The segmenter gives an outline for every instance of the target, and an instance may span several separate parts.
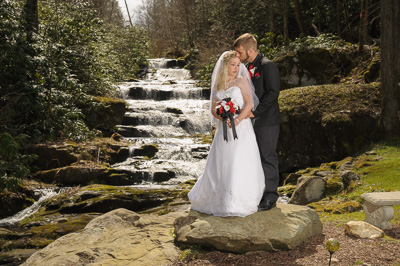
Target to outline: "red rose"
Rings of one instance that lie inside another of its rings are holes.
[[[259,76],[259,72],[258,71],[255,75],[255,77]]]

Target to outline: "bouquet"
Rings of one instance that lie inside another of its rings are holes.
[[[227,119],[230,119],[234,139],[238,138],[236,132],[234,120],[233,115],[241,113],[240,112],[240,107],[235,103],[232,100],[228,95],[227,97],[218,102],[215,108],[216,108],[216,114],[222,117],[223,125],[223,136],[225,141],[228,141],[227,136]]]

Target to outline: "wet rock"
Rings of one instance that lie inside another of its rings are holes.
[[[174,223],[176,237],[176,241],[185,244],[199,245],[211,247],[224,251],[239,253],[262,250],[267,251],[271,251],[290,250],[308,241],[314,235],[322,233],[322,224],[316,212],[307,207],[288,204],[282,204],[278,203],[276,208],[271,209],[267,212],[260,212],[244,217],[232,217],[224,218],[200,213],[192,210],[187,214],[176,219]]]
[[[110,156],[110,161],[109,159],[110,164],[113,164],[125,161],[126,160],[129,158],[130,152],[128,147],[120,147],[115,153],[111,153]]]
[[[1,252],[0,257],[1,264],[6,265],[19,265],[27,259],[34,253],[38,251],[35,249],[16,249],[9,251]]]
[[[125,209],[117,209],[94,219],[80,232],[69,234],[58,239],[43,249],[32,255],[23,265],[57,265],[74,264],[79,265],[83,264],[122,265],[130,264],[135,265],[166,265],[171,263],[177,259],[180,253],[178,248],[174,246],[173,239],[169,234],[173,221],[177,215],[176,213],[170,213],[162,216],[146,215],[139,215]]]
[[[368,238],[370,239],[381,238],[384,236],[384,232],[381,229],[374,226],[373,225],[363,221],[351,221],[347,223],[346,223],[344,227],[345,231],[345,234],[359,238]]]
[[[159,150],[157,146],[158,145],[152,144],[154,145],[144,145],[140,148],[134,149],[133,154],[135,156],[145,156],[149,158],[153,158],[158,151]]]
[[[38,157],[33,164],[37,170],[45,170],[62,167],[69,165],[78,161],[78,155],[74,154],[73,147],[64,144],[56,145],[38,144],[36,145],[29,145],[27,152],[29,154],[36,154]]]
[[[298,183],[294,192],[289,202],[291,204],[303,205],[320,200],[324,197],[326,189],[326,182],[323,177],[317,176],[303,176],[298,179]]]
[[[43,182],[53,184],[64,186],[85,185],[100,179],[106,170],[108,168],[97,165],[89,165],[91,166],[83,165],[73,165],[60,168],[53,169],[45,171],[39,171],[34,174],[34,178]]]
[[[134,211],[141,211],[157,207],[166,202],[182,197],[181,193],[187,193],[180,190],[173,189],[169,190],[165,189],[148,189],[142,190],[129,187],[121,187],[105,185],[92,185],[83,187],[63,192],[43,203],[43,206],[38,213],[26,219],[26,223],[30,222],[30,220],[38,221],[38,216],[44,215],[48,212],[55,212],[63,214],[82,213],[104,213],[119,208],[123,208]]]
[[[166,112],[167,112],[175,114],[183,114],[183,111],[178,108],[173,108],[168,107],[166,108]]]
[[[175,173],[171,171],[157,171],[159,172],[155,172],[153,176],[153,182],[159,183],[167,181],[175,177]]]
[[[151,134],[147,131],[133,126],[129,126],[119,125],[118,127],[117,125],[118,131],[118,133],[122,135],[124,137],[151,137]]]
[[[17,192],[4,192],[0,193],[0,219],[5,218],[11,216],[24,209],[32,205],[37,198],[32,191],[28,190],[23,190],[25,191]]]
[[[145,91],[144,91],[143,87],[138,87],[134,86],[134,87],[129,88],[128,96],[131,98],[136,99],[145,99],[146,97]]]
[[[96,184],[123,185],[132,185],[137,184],[145,180],[149,180],[150,176],[148,172],[142,171],[130,171],[126,170],[109,168],[105,166],[91,164],[93,165],[73,165],[45,171],[40,171],[34,174],[35,178],[46,183],[56,184],[60,186],[76,186],[83,185]]]

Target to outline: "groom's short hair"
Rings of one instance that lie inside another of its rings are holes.
[[[255,38],[252,34],[248,33],[245,33],[237,38],[234,42],[234,45],[233,43],[234,48],[239,48],[237,47],[242,46],[247,52],[249,49],[253,49],[255,51],[257,51],[257,42]]]

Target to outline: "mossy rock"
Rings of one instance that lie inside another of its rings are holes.
[[[344,188],[344,186],[343,181],[341,177],[337,175],[330,175],[332,176],[328,176],[325,178],[326,182],[326,195],[334,195],[343,192]]]
[[[289,185],[296,185],[297,183],[298,177],[299,179],[302,175],[300,173],[296,172],[297,173],[290,173],[284,180],[283,184],[284,186]]]
[[[357,153],[365,146],[380,138],[379,123],[381,109],[380,102],[379,83],[347,85],[325,85],[304,87],[281,91],[279,101],[282,119],[281,128],[278,144],[278,152],[280,160],[279,168],[281,173],[289,173],[308,166],[315,166],[325,162],[335,161]]]
[[[158,151],[159,150],[157,145],[155,144],[151,144],[149,145],[144,145],[140,148],[134,150],[133,153],[134,156],[144,156],[149,158],[153,158]]]
[[[290,198],[294,192],[296,188],[296,185],[286,185],[278,187],[278,194],[281,196],[285,195]]]
[[[114,133],[114,129],[116,125],[122,124],[127,107],[126,101],[120,99],[114,98],[98,97],[94,97],[92,100],[98,103],[94,109],[92,105],[85,105],[79,106],[82,108],[85,115],[86,122],[91,128],[101,130],[104,136],[110,136]]]
[[[52,239],[54,239],[72,232],[75,232],[82,229],[93,219],[100,214],[83,214],[81,215],[75,215],[63,218],[59,218],[54,222],[39,226],[31,227],[29,231],[30,232],[38,236],[45,237]]]
[[[307,205],[317,212],[321,214],[326,213],[330,214],[333,210],[337,208],[337,206],[338,206],[343,203],[341,200],[329,198],[325,198],[317,202],[314,202]]]
[[[41,217],[51,215],[55,213],[63,214],[82,213],[104,213],[119,208],[125,208],[137,212],[156,207],[168,202],[185,197],[188,191],[180,189],[149,189],[143,190],[130,187],[119,187],[107,185],[101,185],[97,184],[78,188],[61,193],[43,203],[43,207],[36,213],[32,216],[25,219],[20,225],[23,225],[37,221]]]
[[[336,169],[341,170],[351,168],[355,167],[354,166],[354,158],[352,157],[347,157],[342,160],[338,162],[337,161],[336,168]]]
[[[352,200],[353,201],[348,201],[338,205],[331,213],[335,214],[339,214],[350,213],[362,210],[363,209],[363,205],[360,203],[356,201]]]

